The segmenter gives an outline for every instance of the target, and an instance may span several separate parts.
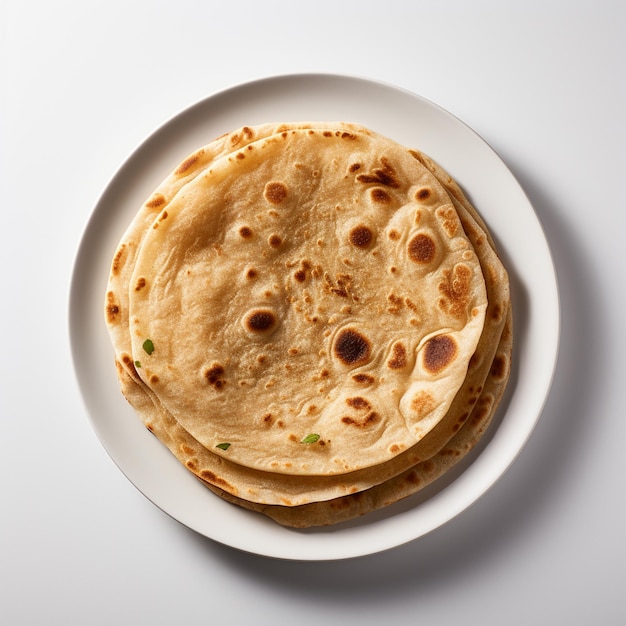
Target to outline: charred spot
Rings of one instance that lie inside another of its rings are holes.
[[[354,426],[360,428],[365,428],[374,424],[380,421],[380,415],[374,411],[370,411],[364,418],[360,419],[355,418],[351,416],[346,416],[342,417],[341,422],[347,425]]]
[[[439,286],[439,291],[446,297],[440,304],[442,309],[447,309],[452,316],[459,318],[463,317],[470,298],[472,272],[470,268],[462,264],[457,264],[452,271],[448,270],[444,271],[444,279]]]
[[[356,178],[358,182],[367,183],[376,183],[385,186],[396,188],[400,186],[395,170],[392,168],[387,159],[381,158],[382,167],[373,170],[372,174],[359,174]]]
[[[429,340],[426,344],[424,348],[423,358],[424,368],[431,373],[438,373],[450,364],[456,356],[458,349],[456,342],[453,338],[448,335],[439,335]]]
[[[415,195],[415,199],[420,202],[425,202],[430,199],[432,195],[432,191],[430,187],[422,187],[416,191]]]
[[[436,214],[440,218],[442,227],[451,238],[456,234],[459,226],[459,222],[458,215],[452,206],[446,206],[437,210]]]
[[[126,244],[121,244],[118,249],[114,257],[111,270],[113,275],[118,275],[123,265],[123,261],[122,258],[126,251]]]
[[[394,241],[395,241],[399,240],[401,235],[400,234],[397,230],[393,229],[388,232],[388,238]]]
[[[483,420],[488,416],[489,412],[489,406],[477,406],[472,414],[471,421],[471,425],[475,427],[480,425]]]
[[[224,367],[218,364],[215,364],[205,371],[205,377],[209,384],[218,390],[222,389],[226,383],[224,376],[225,372]]]
[[[199,473],[200,477],[212,484],[219,485],[229,488],[232,492],[233,489],[229,483],[224,479],[218,476],[213,472],[209,470],[201,470]]]
[[[174,174],[180,175],[185,173],[197,163],[200,155],[196,153],[196,154],[190,156],[181,163],[176,170]]]
[[[494,321],[498,321],[501,317],[502,313],[502,307],[498,304],[494,304],[494,305],[491,311],[491,317]]]
[[[369,410],[371,407],[370,403],[364,398],[359,396],[348,398],[346,400],[346,404],[351,407],[357,410]]]
[[[168,216],[168,212],[165,210],[163,210],[159,217],[159,221],[163,221],[163,220],[167,219]]]
[[[500,355],[496,355],[492,363],[490,371],[490,375],[497,380],[501,380],[505,378],[507,374],[507,360],[504,356]]]
[[[287,189],[284,183],[280,182],[270,182],[266,184],[264,191],[264,196],[266,200],[272,204],[278,205],[283,202],[287,195]]]
[[[125,353],[121,357],[124,364],[132,373],[134,377],[138,377],[138,374],[135,365],[135,363],[131,356]]]
[[[351,284],[352,278],[350,275],[344,274],[336,274],[336,282],[332,280],[329,274],[324,273],[325,289],[329,292],[340,297],[347,298],[349,295],[349,289]],[[352,297],[356,300],[355,296]]]
[[[390,303],[386,310],[390,313],[398,313],[401,309],[404,303],[403,298],[392,293],[387,296],[389,303]]]
[[[275,326],[276,322],[276,317],[272,311],[268,310],[257,310],[248,315],[245,324],[247,329],[253,332],[264,332],[269,330]]]
[[[270,246],[274,248],[278,248],[282,243],[282,239],[279,235],[275,234],[274,234],[269,237],[269,238],[268,242]]]
[[[296,281],[300,282],[304,282],[306,279],[306,271],[302,269],[300,269],[294,273],[294,277]]]
[[[328,131],[323,131],[323,136],[326,137],[332,137],[333,135],[333,133],[332,132],[327,130]]]
[[[253,234],[252,229],[247,226],[243,226],[239,229],[239,233],[242,238],[247,239],[251,238]]]
[[[241,143],[244,139],[249,140],[253,138],[254,134],[253,130],[248,126],[242,128],[240,132],[234,133],[230,137],[230,142],[233,147]]]
[[[412,485],[418,485],[422,482],[416,470],[411,470],[407,475],[406,473],[405,480],[406,482]]]
[[[407,352],[405,346],[401,343],[397,342],[393,347],[393,353],[386,365],[391,369],[400,369],[404,368],[407,364]]]
[[[436,403],[432,395],[425,391],[422,391],[417,393],[412,399],[411,404],[411,408],[417,415],[419,419],[421,419],[432,412],[436,407]]]
[[[357,171],[361,168],[361,164],[359,163],[355,163],[349,166],[349,172],[352,173],[356,172]]]
[[[370,355],[371,347],[368,339],[353,329],[345,329],[340,331],[335,341],[334,350],[336,357],[346,365],[353,365],[367,361]]]
[[[373,237],[373,233],[368,227],[363,225],[359,225],[352,229],[349,234],[349,240],[352,245],[359,248],[367,248],[371,244]]]
[[[376,379],[372,376],[364,373],[360,373],[352,376],[352,378],[356,383],[364,385],[368,385],[372,384]]]
[[[417,263],[428,263],[432,262],[436,254],[436,247],[435,243],[431,237],[421,232],[411,239],[408,245],[408,255],[411,260]]]
[[[164,196],[158,192],[152,196],[146,203],[146,207],[151,209],[155,209],[160,207],[165,204],[166,201]]]
[[[370,193],[371,199],[375,202],[381,204],[388,204],[392,201],[392,197],[388,192],[383,189],[379,188],[373,188]]]
[[[135,291],[139,291],[143,289],[146,285],[146,280],[144,277],[140,277],[137,281],[135,287]]]
[[[155,384],[159,382],[159,377],[156,375],[152,375],[150,378],[150,383]]]
[[[120,312],[120,308],[115,296],[114,292],[110,291],[107,294],[106,314],[108,323],[113,323],[117,321],[118,316]]]
[[[257,277],[258,273],[256,269],[252,268],[250,268],[246,273],[247,278],[249,279],[253,279]]]

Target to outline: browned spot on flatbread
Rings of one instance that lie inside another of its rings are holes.
[[[368,174],[361,174],[357,175],[356,180],[363,183],[373,183],[394,188],[401,187],[396,173],[386,158],[382,157],[381,159],[382,167],[374,169],[372,173]]]
[[[391,203],[392,199],[391,195],[383,189],[376,187],[371,190],[370,195],[371,199],[375,202],[379,204],[387,204]]]
[[[417,415],[420,420],[432,412],[436,407],[436,403],[432,395],[425,391],[421,391],[416,393],[411,402],[411,408]]]
[[[138,378],[138,374],[135,365],[135,363],[131,356],[126,353],[121,355],[121,359],[124,364],[132,373],[134,377]]]
[[[364,225],[358,225],[351,230],[349,234],[349,240],[352,245],[358,248],[368,248],[372,242],[373,236],[371,229]]]
[[[230,141],[232,148],[238,145],[244,141],[250,141],[254,136],[254,131],[250,127],[246,126],[241,129],[241,132],[232,133],[230,137]]]
[[[364,398],[359,396],[354,397],[346,398],[346,404],[357,410],[369,410],[371,407],[370,403]]]
[[[266,200],[272,204],[277,205],[281,204],[287,196],[287,188],[285,184],[281,182],[272,181],[267,183],[264,189],[264,196]]]
[[[490,371],[490,376],[496,380],[504,380],[508,373],[508,360],[503,354],[497,354],[492,363]]]
[[[426,344],[423,351],[423,364],[425,369],[432,374],[438,373],[447,367],[453,361],[457,354],[458,350],[456,341],[450,335],[438,335],[429,340]]]
[[[460,225],[458,215],[453,207],[451,206],[442,207],[437,210],[436,214],[440,218],[442,226],[449,236],[451,237],[455,236]]]
[[[356,383],[364,385],[368,385],[372,384],[375,380],[375,378],[368,374],[360,373],[352,376],[353,379]]]
[[[206,480],[212,484],[220,485],[224,487],[235,494],[237,490],[224,479],[218,476],[214,472],[205,469],[199,472],[200,477]]]
[[[123,267],[125,259],[124,259],[126,252],[127,248],[125,244],[121,244],[115,254],[112,264],[111,271],[113,275],[118,275]]]
[[[415,199],[420,202],[425,202],[430,199],[432,195],[432,191],[430,187],[424,186],[417,190],[415,194]]]
[[[276,317],[273,311],[265,309],[258,309],[248,314],[245,320],[245,326],[250,331],[258,333],[266,332],[272,329],[277,323]]]
[[[370,355],[371,347],[369,340],[360,333],[353,329],[344,329],[339,332],[334,344],[334,354],[341,362],[347,365],[355,365],[367,361]]]
[[[143,277],[139,277],[137,280],[135,287],[135,291],[139,291],[143,289],[146,285],[146,279]]]
[[[268,241],[269,245],[273,248],[279,248],[282,243],[283,242],[282,237],[276,234],[272,234],[269,238]]]
[[[361,428],[365,428],[374,424],[380,421],[380,415],[374,411],[370,411],[364,418],[360,419],[350,416],[344,416],[341,420],[344,424]]]
[[[470,300],[472,281],[472,270],[466,265],[458,263],[451,272],[449,269],[444,272],[444,279],[439,286],[439,290],[444,297],[440,301],[440,308],[458,319],[463,319],[467,311],[467,306]]]
[[[387,366],[391,369],[400,369],[404,368],[407,364],[407,352],[405,346],[399,342],[393,345],[391,358],[387,362]]]
[[[419,485],[421,482],[419,475],[416,470],[410,470],[405,476],[405,481],[410,484],[413,485]]]
[[[106,318],[109,324],[113,324],[117,322],[120,311],[119,303],[113,291],[109,291],[107,294],[106,311]]]
[[[428,235],[423,233],[419,233],[412,238],[408,245],[408,249],[407,249],[409,258],[416,263],[423,264],[432,262],[436,254],[436,245],[432,238]]]
[[[162,206],[166,203],[166,199],[163,195],[159,193],[155,193],[146,203],[146,207],[152,209],[156,209]]]
[[[205,377],[209,384],[217,390],[222,389],[226,383],[226,381],[224,377],[225,371],[223,366],[219,364],[215,364],[208,368],[205,373]]]
[[[192,155],[191,155],[182,162],[175,171],[175,175],[181,175],[189,171],[199,160],[203,152],[198,152]]]

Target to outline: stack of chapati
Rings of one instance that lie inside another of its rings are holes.
[[[271,124],[238,129],[213,141],[185,159],[146,201],[123,236],[113,259],[106,296],[106,321],[112,339],[121,389],[144,423],[190,471],[218,495],[241,506],[264,513],[284,525],[302,527],[337,523],[377,509],[418,491],[444,473],[473,448],[491,420],[508,380],[512,340],[509,281],[485,224],[452,179],[426,156],[362,127],[344,122]]]

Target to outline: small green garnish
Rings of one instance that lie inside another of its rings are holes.
[[[231,445],[231,443],[221,443],[216,445],[216,449],[217,448],[224,450],[227,450]]]
[[[320,436],[319,434],[311,433],[303,438],[300,442],[300,443],[307,444],[315,443],[320,440]]]
[[[137,360],[134,363],[135,367],[137,368],[141,368],[141,362]]]
[[[143,348],[145,352],[149,355],[151,355],[154,351],[154,345],[151,339],[146,339],[143,343]]]

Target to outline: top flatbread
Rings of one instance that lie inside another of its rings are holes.
[[[481,267],[448,195],[430,171],[404,149],[365,133],[308,129],[280,133],[254,143],[217,161],[178,192],[149,228],[138,253],[130,283],[129,323],[134,358],[141,361],[139,375],[181,426],[209,451],[222,442],[231,444],[223,455],[241,465],[266,471],[318,476],[350,472],[385,462],[417,443],[443,419],[465,378],[468,366],[482,333],[487,299]],[[320,437],[313,445],[300,443],[312,434]]]

